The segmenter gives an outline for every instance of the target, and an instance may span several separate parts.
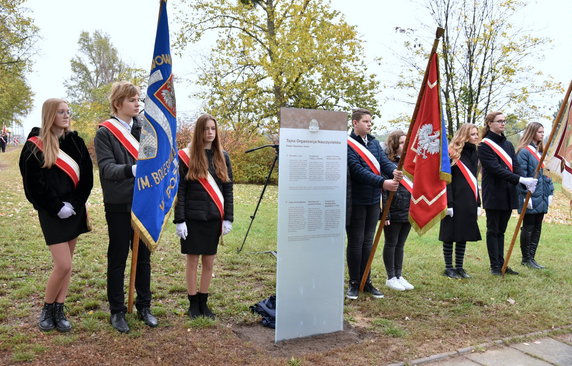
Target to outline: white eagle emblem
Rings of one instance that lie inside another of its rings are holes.
[[[440,152],[440,131],[433,132],[433,128],[431,124],[425,124],[420,127],[418,134],[418,140],[417,153],[423,157],[423,159],[427,159],[427,154],[435,154]]]

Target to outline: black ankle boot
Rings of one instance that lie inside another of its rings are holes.
[[[207,304],[208,300],[208,293],[200,293],[200,292],[196,294],[199,296],[199,308],[200,314],[206,317],[213,319],[215,319],[215,314],[212,313]]]
[[[58,331],[62,332],[66,332],[71,331],[72,327],[70,323],[66,318],[66,316],[64,310],[64,304],[62,303],[57,303],[56,301],[54,308],[54,319],[55,325]]]
[[[198,293],[194,295],[188,295],[189,303],[190,303],[187,314],[192,319],[196,318],[202,315],[199,306],[199,295]]]
[[[48,331],[53,330],[56,326],[54,320],[54,303],[49,304],[45,302],[41,312],[39,320],[39,328],[43,331]]]

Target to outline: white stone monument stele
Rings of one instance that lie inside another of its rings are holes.
[[[343,112],[282,108],[280,116],[280,133],[278,203],[277,307],[275,341],[297,338],[343,330],[345,220],[346,202],[347,152],[347,114]]]

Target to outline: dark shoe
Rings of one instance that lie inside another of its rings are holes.
[[[448,277],[450,278],[454,278],[456,279],[461,278],[455,269],[451,268],[446,268],[443,274]]]
[[[146,325],[153,328],[157,327],[158,323],[157,319],[152,315],[150,308],[146,307],[147,308],[138,309],[138,316],[140,320],[143,320]]]
[[[531,260],[531,261],[537,270],[538,269],[544,269],[545,267],[537,263],[533,257]]]
[[[53,304],[44,303],[44,305],[41,311],[41,312],[39,320],[39,328],[43,331],[48,331],[53,330],[56,326],[54,320],[54,304],[52,303]]]
[[[514,275],[519,275],[519,273],[513,270],[509,267],[508,266],[506,270],[505,273],[505,274]]]
[[[359,288],[358,282],[356,281],[350,281],[346,295],[347,298],[350,299],[354,300],[358,298]]]
[[[120,313],[111,314],[110,321],[111,325],[117,330],[122,333],[128,333],[130,329],[125,318],[125,313],[123,312],[118,312]]]
[[[197,294],[199,297],[199,308],[200,314],[211,319],[215,319],[215,315],[210,309],[207,304],[208,300],[208,293],[202,293],[198,292]]]
[[[199,296],[200,295],[197,294],[193,295],[188,295],[189,303],[190,303],[189,308],[187,313],[190,318],[194,319],[198,317],[202,315],[201,314],[199,307]]]
[[[462,268],[456,268],[456,271],[459,277],[462,278],[466,279],[471,278],[471,276],[467,274],[465,270]]]
[[[54,320],[57,330],[61,332],[66,332],[71,331],[72,327],[69,321],[67,320],[64,309],[64,304],[62,303],[57,303],[56,301],[54,308]]]
[[[502,274],[500,270],[491,270],[491,274],[494,276],[502,276]]]
[[[373,286],[371,282],[366,282],[364,289],[364,291],[369,293],[375,298],[383,298],[384,296],[378,289]]]
[[[540,269],[540,268],[536,263],[531,260],[527,260],[529,261],[522,261],[521,264],[527,267],[534,269]]]

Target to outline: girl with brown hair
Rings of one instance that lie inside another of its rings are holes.
[[[487,225],[486,240],[490,263],[491,275],[501,276],[501,269],[504,263],[504,234],[513,209],[517,208],[518,204],[516,185],[523,184],[527,190],[534,192],[537,180],[531,177],[521,176],[522,172],[516,157],[513,145],[507,139],[504,133],[506,122],[505,116],[500,112],[490,112],[485,119],[485,128],[483,132],[483,138],[479,146],[478,155],[482,168],[482,186],[483,206],[486,211]],[[517,276],[517,272],[507,266],[506,273]]]
[[[179,151],[179,155],[181,162],[179,169],[181,179],[179,184],[177,202],[174,221],[177,227],[176,231],[181,240],[181,252],[186,255],[186,276],[189,304],[188,314],[191,319],[202,315],[214,319],[215,316],[207,305],[210,284],[220,236],[228,233],[232,229],[233,213],[233,191],[232,172],[229,155],[222,148],[216,119],[210,115],[204,113],[196,122],[192,141],[186,149]],[[201,261],[201,273],[199,285],[197,289],[197,270],[200,257]]]
[[[399,185],[392,201],[389,213],[385,223],[384,234],[385,243],[384,241],[383,258],[387,275],[386,286],[392,289],[400,291],[414,289],[414,286],[409,283],[402,275],[402,271],[404,254],[404,246],[411,228],[409,221],[409,210],[411,195],[406,185],[408,180],[404,178]],[[401,130],[397,130],[390,133],[387,139],[387,146],[385,152],[389,160],[397,165],[403,151],[406,134]],[[383,198],[387,199],[388,193],[383,191]]]
[[[552,181],[549,177],[544,174],[544,165],[539,170],[536,188],[530,199],[523,221],[523,226],[521,227],[520,242],[522,257],[522,264],[530,268],[537,269],[545,268],[536,262],[535,256],[541,234],[543,217],[547,213],[548,208],[552,201],[554,189]],[[535,122],[528,124],[519,143],[517,150],[517,158],[523,172],[527,176],[534,176],[537,167],[543,150],[544,129],[541,123]],[[519,203],[518,210],[520,214],[527,191],[519,188]]]

